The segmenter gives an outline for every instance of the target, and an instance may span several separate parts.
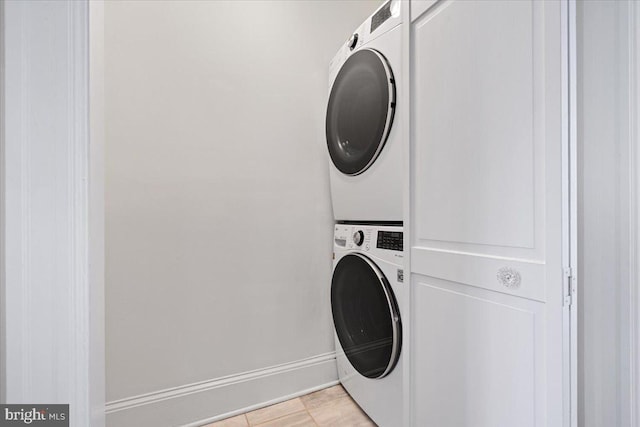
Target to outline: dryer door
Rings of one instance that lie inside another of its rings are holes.
[[[377,51],[370,49],[361,49],[349,57],[340,70],[333,84],[328,104],[326,120],[326,137],[330,156],[336,168],[346,175],[357,175],[363,172],[373,164],[385,144],[392,125],[395,107],[395,85],[392,71],[385,58]]]
[[[401,348],[401,323],[396,301],[387,279],[377,266],[366,256],[355,253],[344,256],[336,265],[332,279],[331,294],[332,310],[336,334],[346,356],[354,368],[362,375],[369,378],[382,378],[392,371],[399,357]]]

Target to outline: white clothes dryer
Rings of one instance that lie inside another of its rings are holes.
[[[403,389],[402,314],[404,301],[402,227],[336,224],[334,236],[334,259],[331,289],[331,302],[336,340],[336,354],[339,379],[343,386],[355,401],[379,427],[396,427],[403,424]]]
[[[349,40],[337,53],[330,64],[330,91],[326,114],[326,138],[330,162],[330,180],[334,217],[338,221],[370,221],[390,223],[402,221],[402,165],[403,161],[402,150],[404,134],[402,127],[402,115],[408,113],[397,106],[402,94],[396,79],[401,76],[401,51],[402,41],[400,8],[404,5],[398,0],[390,0],[384,4],[354,32]]]

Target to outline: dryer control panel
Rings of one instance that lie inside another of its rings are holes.
[[[330,90],[336,75],[344,63],[352,53],[354,53],[367,44],[401,24],[402,20],[401,12],[401,8],[404,7],[401,0],[388,0],[375,11],[376,12],[352,32],[333,58],[330,63],[329,79],[330,83]]]

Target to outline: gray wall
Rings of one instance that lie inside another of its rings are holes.
[[[622,1],[584,1],[577,4],[578,20],[577,37],[578,73],[579,209],[579,280],[580,288],[579,311],[579,423],[580,427],[629,426],[630,404],[630,322],[629,315],[631,292],[629,269],[630,258],[629,215],[629,91],[628,78],[629,50],[628,35],[629,3]]]
[[[105,2],[106,159],[106,333],[107,401],[289,362],[334,350],[329,298],[332,223],[324,133],[324,119],[328,63],[339,46],[376,7],[379,1],[189,2],[156,1],[150,2]]]

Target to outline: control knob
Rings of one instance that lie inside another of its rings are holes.
[[[350,50],[352,50],[356,47],[358,39],[358,34],[356,33],[354,33],[350,38],[347,43],[347,47],[348,46]]]
[[[361,246],[363,244],[364,238],[364,234],[362,230],[357,230],[353,235],[353,241],[357,246]]]

